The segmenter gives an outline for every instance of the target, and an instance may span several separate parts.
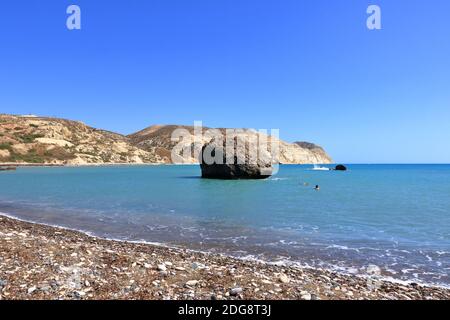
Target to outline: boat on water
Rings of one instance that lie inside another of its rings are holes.
[[[312,170],[317,171],[327,171],[331,170],[331,169],[327,167],[323,167],[315,164],[313,168],[312,169]]]

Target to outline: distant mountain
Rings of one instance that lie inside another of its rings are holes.
[[[81,122],[48,117],[4,115],[0,114],[0,163],[47,164],[64,164],[71,165],[127,163],[171,163],[171,151],[179,141],[171,141],[172,132],[176,129],[185,129],[193,137],[195,128],[191,126],[167,125],[156,125],[127,136],[90,127]],[[279,140],[279,162],[287,164],[317,164],[332,163],[331,159],[322,148],[313,144],[302,142],[292,144]],[[252,131],[245,130],[242,135],[260,135]],[[189,157],[185,162],[196,164],[197,160],[193,157]],[[201,143],[209,142],[210,138],[204,137]],[[210,128],[203,127],[204,132]],[[222,133],[226,129],[219,129]]]
[[[174,130],[179,129],[187,129],[193,136],[194,130],[192,126],[172,125],[154,125],[149,127],[135,133],[128,135],[127,137],[134,146],[152,153],[161,158],[164,162],[169,163],[171,162],[171,154],[173,147],[179,142],[172,142],[171,137]],[[192,160],[191,162],[196,162]]]
[[[164,125],[154,125],[128,136],[132,144],[149,152],[154,153],[168,162],[170,162],[171,151],[178,141],[171,141],[172,132],[176,129],[186,129],[193,138],[194,131],[194,127],[190,126]],[[325,164],[332,163],[332,159],[322,148],[311,143],[301,142],[291,144],[279,139],[279,162],[286,164]],[[209,137],[203,137],[202,144],[209,142]],[[245,131],[245,135],[253,134],[249,129],[241,129]],[[196,163],[198,159],[192,158],[186,162]],[[220,127],[219,129],[223,134],[226,129]],[[203,127],[204,132],[210,128]]]

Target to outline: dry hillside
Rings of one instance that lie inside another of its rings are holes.
[[[118,134],[90,127],[80,122],[54,118],[27,116],[20,116],[0,115],[0,163],[35,163],[58,164],[96,164],[119,163],[150,163],[162,161],[158,157],[151,153],[132,146],[127,138]]]
[[[186,129],[192,137],[186,141],[187,146],[193,141],[194,127],[190,126],[162,125],[155,125],[128,136],[133,145],[148,151],[155,153],[169,163],[172,149],[179,141],[171,141],[172,132],[176,129]],[[297,143],[291,144],[279,139],[279,162],[286,164],[325,164],[333,162],[331,158],[321,147],[316,145],[307,143]],[[241,129],[244,130],[243,135],[261,135],[247,129]],[[209,142],[210,138],[204,134],[201,144]],[[194,158],[189,158],[186,162],[194,163],[198,161]],[[210,128],[203,127],[203,134]],[[221,128],[220,130],[223,134],[226,129]]]

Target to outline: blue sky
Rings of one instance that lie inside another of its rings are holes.
[[[322,144],[336,161],[351,163],[450,163],[450,23],[450,0],[405,0],[387,1],[339,0],[151,0],[129,1],[79,0],[37,1],[9,0],[0,4],[0,113],[29,113],[81,120],[93,126],[128,134],[152,124],[191,124],[197,119],[212,127],[279,128],[281,137],[287,141],[304,140]],[[80,5],[82,12],[82,31],[69,31],[66,27],[66,8],[71,4]],[[372,3],[382,8],[382,31],[369,31],[366,27],[366,8]]]

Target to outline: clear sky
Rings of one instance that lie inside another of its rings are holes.
[[[0,3],[0,113],[37,114],[80,120],[90,125],[128,134],[153,124],[193,124],[194,120],[201,120],[209,127],[279,128],[281,137],[289,141],[304,140],[322,144],[337,162],[356,163],[413,163],[450,162],[450,0],[338,0],[134,0],[122,1],[88,0],[54,1],[10,0]],[[382,31],[369,31],[366,27],[366,10],[369,4],[378,4],[382,10]],[[66,27],[66,8],[71,4],[80,5],[82,12],[82,30],[69,31]]]

